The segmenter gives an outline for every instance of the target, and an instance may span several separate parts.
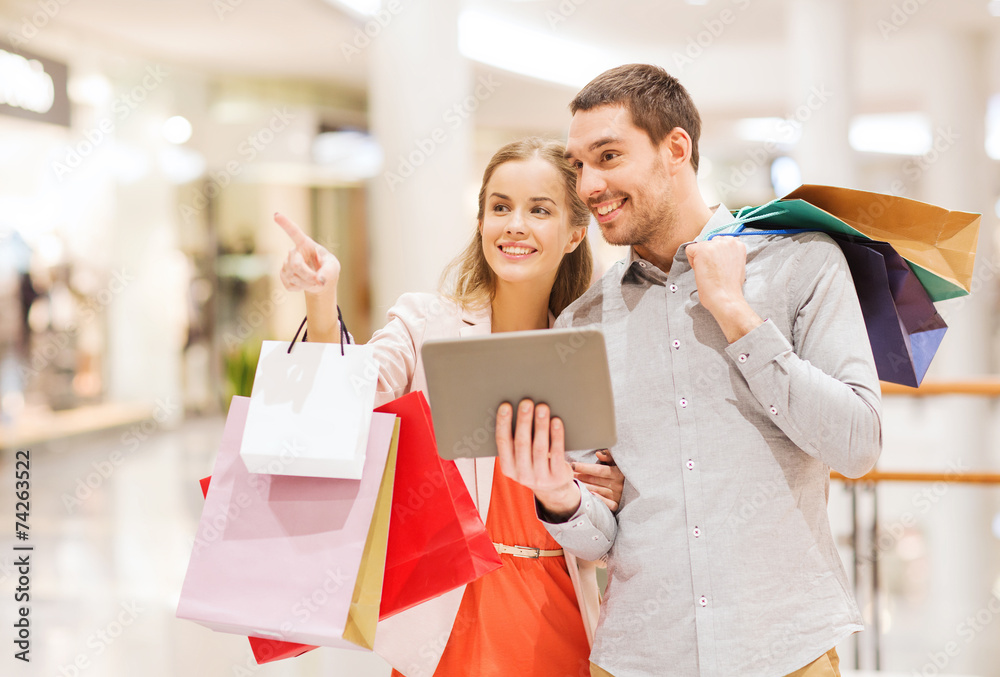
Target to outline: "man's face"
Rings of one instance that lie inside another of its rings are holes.
[[[618,245],[645,245],[673,226],[675,219],[672,184],[659,149],[653,146],[646,132],[635,126],[628,111],[623,106],[603,106],[579,112],[573,116],[567,142],[567,156],[577,171],[577,192],[596,218],[607,242]]]

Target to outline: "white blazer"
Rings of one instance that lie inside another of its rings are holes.
[[[466,310],[454,302],[436,294],[405,293],[388,312],[388,323],[373,335],[369,343],[375,347],[375,357],[380,367],[376,407],[415,390],[427,391],[420,349],[425,340],[484,335],[491,333],[491,312],[489,308],[478,312]],[[461,587],[393,616],[378,624],[374,650],[394,667],[408,677],[431,677],[436,669],[450,635],[465,589]],[[588,639],[592,646],[599,608],[599,596],[595,563],[582,561],[565,552],[568,569],[577,597]],[[456,464],[484,522],[488,518],[495,458],[457,459]]]

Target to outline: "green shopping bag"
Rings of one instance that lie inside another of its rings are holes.
[[[751,219],[755,228],[816,230],[890,243],[909,265],[934,302],[966,295],[970,292],[981,214],[952,211],[934,205],[896,196],[824,185],[803,185],[781,199],[753,210]]]

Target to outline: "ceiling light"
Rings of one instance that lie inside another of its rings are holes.
[[[1000,94],[995,94],[989,98],[987,109],[986,124],[986,151],[990,158],[996,160],[1000,160]]]
[[[67,96],[74,103],[95,106],[99,106],[111,100],[113,95],[113,89],[111,83],[105,76],[98,74],[90,74],[71,78],[67,84]]]
[[[330,4],[340,9],[344,9],[352,13],[366,17],[374,16],[379,11],[381,4],[381,0],[325,0]]]
[[[164,122],[162,129],[163,136],[171,143],[180,145],[186,142],[190,139],[192,132],[192,125],[187,119],[181,116],[173,116]]]
[[[505,70],[556,83],[578,88],[586,84],[600,73],[626,61],[589,45],[561,38],[471,10],[462,13],[459,20],[459,50],[467,58]]]
[[[345,130],[345,131],[328,132],[317,135],[312,143],[312,154],[315,162],[348,177],[355,179],[370,178],[378,174],[381,169],[384,157],[381,147],[371,135],[358,131]]]
[[[892,114],[860,115],[853,118],[850,123],[849,140],[851,147],[857,151],[907,155],[922,155],[931,149],[933,140],[930,119],[923,113],[890,113]]]
[[[770,171],[772,186],[776,196],[785,196],[795,189],[802,185],[802,179],[801,170],[798,164],[793,158],[786,156],[780,156],[775,159],[771,165]]]
[[[736,124],[736,131],[739,138],[748,141],[777,143],[791,146],[798,142],[802,133],[802,124],[795,120],[776,117],[760,117],[739,119]]]

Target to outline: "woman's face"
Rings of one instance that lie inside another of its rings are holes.
[[[534,157],[526,160],[507,162],[497,167],[487,185],[484,214],[481,226],[485,259],[500,281],[510,283],[538,282],[547,284],[551,288],[563,256],[573,250],[585,235],[585,227],[570,227],[570,213],[565,182],[556,168],[541,158]]]

